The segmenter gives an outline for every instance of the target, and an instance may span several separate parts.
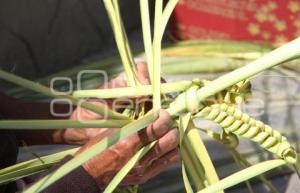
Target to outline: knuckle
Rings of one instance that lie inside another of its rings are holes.
[[[169,143],[173,145],[178,145],[179,141],[179,137],[177,136],[179,135],[178,130],[174,129],[172,131],[171,129],[168,139]]]
[[[168,124],[167,125],[171,122],[171,117],[167,111],[163,109],[160,110],[159,119],[162,119],[164,124]]]

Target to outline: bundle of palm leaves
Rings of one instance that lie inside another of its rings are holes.
[[[163,106],[172,117],[174,126],[180,131],[180,150],[182,157],[182,173],[185,186],[187,192],[212,193],[219,192],[255,177],[257,177],[275,193],[276,189],[262,174],[276,168],[287,165],[299,172],[300,164],[297,152],[286,137],[268,125],[249,116],[238,109],[237,104],[245,103],[251,94],[250,78],[265,70],[300,57],[300,38],[292,41],[272,51],[272,47],[246,43],[227,44],[221,41],[214,45],[211,41],[180,43],[178,45],[161,50],[162,37],[170,16],[178,0],[169,0],[164,8],[162,0],[155,0],[154,30],[151,34],[148,0],[140,0],[141,18],[145,52],[151,85],[143,85],[138,81],[136,65],[126,35],[120,13],[117,0],[103,0],[111,22],[122,63],[126,74],[128,87],[98,90],[75,90],[72,95],[65,95],[55,94],[47,87],[19,77],[4,71],[0,71],[0,78],[43,95],[58,98],[65,98],[73,103],[101,115],[105,115],[106,120],[94,120],[82,122],[71,120],[0,120],[0,129],[24,129],[85,128],[121,128],[120,130],[102,140],[78,156],[72,159],[55,171],[44,177],[27,189],[25,193],[40,192],[88,160],[104,151],[115,143],[143,129],[158,118],[158,112]],[[57,163],[65,156],[76,152],[77,148],[23,162],[0,170],[0,183],[7,183],[45,170]],[[203,132],[228,148],[237,164],[243,169],[223,179],[219,178],[199,132]],[[121,114],[105,107],[96,106],[86,101],[82,102],[82,98],[94,98],[105,99],[110,98],[133,97],[138,96],[151,96],[153,100],[153,108],[147,112],[136,112],[129,107]],[[176,73],[180,67],[188,72],[203,71],[214,72],[213,66],[217,66],[217,70],[221,71],[225,68],[231,70],[236,69],[212,81],[195,79],[191,81],[181,81],[169,83],[161,83],[161,75],[163,70],[172,73]],[[265,151],[271,152],[275,158],[252,166],[236,149],[240,138],[245,138],[256,143]],[[122,180],[138,161],[154,146],[156,141],[140,149],[128,162],[112,180],[103,192],[107,193],[113,192]],[[222,132],[218,133],[204,128],[197,128],[192,120],[200,117],[222,126]],[[163,99],[170,93],[180,93],[166,103]],[[23,89],[18,88],[10,91],[10,93],[20,97]],[[173,58],[184,53],[192,60]],[[249,60],[257,59],[244,66],[245,61],[241,62],[241,58]],[[205,69],[199,62],[203,62],[210,67]],[[207,60],[213,56],[215,60]],[[161,55],[165,56],[163,61]]]

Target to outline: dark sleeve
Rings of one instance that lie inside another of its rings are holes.
[[[16,140],[16,138],[12,130],[0,130],[0,134],[1,138],[0,143],[0,169],[5,168],[12,165],[16,163],[18,151],[18,146]],[[16,192],[16,183],[14,182],[10,182],[12,183],[4,184],[0,185],[0,193],[12,193]],[[1,120],[1,116],[0,118]]]
[[[62,178],[52,185],[45,190],[44,193],[100,193],[102,192],[99,187],[98,185],[90,175],[86,172],[82,166],[80,166],[64,177]],[[72,158],[72,156],[66,156],[60,164],[52,168],[49,172],[51,172],[57,169],[62,165]]]
[[[98,0],[82,0],[78,1],[70,0],[46,0],[42,1],[38,0],[28,0],[24,1],[14,0],[0,0],[0,68],[14,73],[22,77],[34,79],[68,68],[85,61],[85,59],[97,55],[107,55],[116,50],[116,47],[107,13],[103,2]],[[134,35],[140,34],[138,30],[140,29],[139,5],[138,0],[133,0],[129,1],[119,1],[121,11],[122,9],[122,16],[129,40]]]

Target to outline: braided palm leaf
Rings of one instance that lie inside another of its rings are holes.
[[[215,104],[204,108],[196,115],[196,117],[200,116],[204,118],[212,121],[218,124],[223,128],[226,133],[232,133],[240,137],[247,138],[259,144],[263,148],[271,152],[284,159],[291,164],[295,164],[297,159],[297,154],[296,152],[285,136],[284,136],[279,132],[275,130],[270,126],[263,123],[264,122],[259,121],[240,111],[240,110],[233,106],[225,103]]]

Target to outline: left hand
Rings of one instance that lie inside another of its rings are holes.
[[[59,130],[54,133],[54,138],[57,143],[61,143],[72,144],[82,145],[94,137],[101,134],[105,135],[110,133],[113,129],[101,128],[86,128],[78,129],[72,128],[68,128],[64,130]],[[76,120],[80,119],[83,120],[99,120],[103,118],[103,117],[84,108],[77,107],[69,119]],[[126,77],[126,73],[122,72],[115,78],[106,83],[99,87],[99,89],[108,88],[118,88],[127,86]],[[149,80],[148,76],[147,65],[144,63],[140,63],[137,65],[138,77],[141,84],[145,85],[149,84]],[[99,106],[107,106],[108,108],[112,108],[113,100],[106,100],[106,104],[105,104],[96,100],[89,102]],[[115,110],[120,110],[118,109],[112,109]]]

